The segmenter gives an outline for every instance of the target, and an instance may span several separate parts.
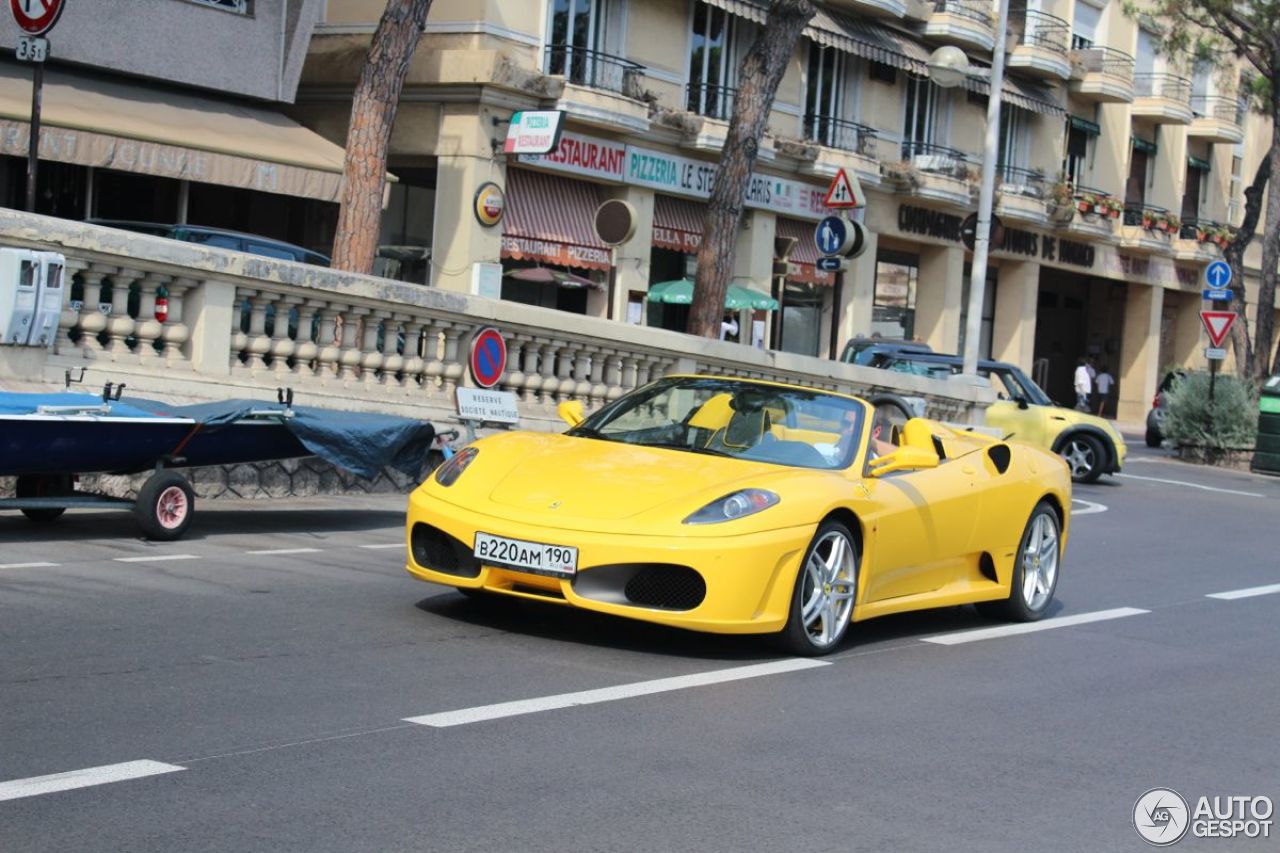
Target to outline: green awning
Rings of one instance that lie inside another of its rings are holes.
[[[1157,152],[1157,146],[1155,142],[1149,141],[1133,135],[1132,140],[1132,149],[1149,154],[1154,156]]]
[[[1187,160],[1188,166],[1205,171],[1210,171],[1211,167],[1210,161],[1196,157],[1192,155],[1188,155]]]
[[[693,300],[694,282],[688,279],[680,279],[651,284],[647,297],[648,301],[670,304],[691,304]],[[740,285],[730,284],[726,292],[725,307],[730,310],[762,309],[767,310],[776,310],[779,304],[771,297]]]
[[[1098,123],[1073,115],[1069,116],[1070,127],[1072,128],[1094,136],[1100,136],[1100,127]]]

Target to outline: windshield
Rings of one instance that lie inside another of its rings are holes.
[[[1054,404],[1044,391],[1032,380],[1016,368],[1001,368],[991,371],[989,376],[993,386],[999,394],[1006,395],[1008,399],[1014,400],[1025,399],[1029,404],[1052,406]]]
[[[672,377],[642,387],[608,405],[568,431],[568,435],[800,467],[828,469],[848,468],[862,440],[865,405],[857,400],[813,390],[722,378]]]

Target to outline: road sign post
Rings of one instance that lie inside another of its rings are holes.
[[[862,207],[863,203],[858,198],[852,182],[844,169],[840,167],[830,184],[824,200],[825,205],[829,208],[844,209]]]
[[[65,5],[64,0],[9,0],[10,11],[16,23],[25,34],[20,40],[16,56],[19,60],[31,62],[33,66],[32,106],[29,128],[26,198],[26,210],[34,213],[35,207],[44,62],[48,55],[48,40],[41,37],[56,25]]]

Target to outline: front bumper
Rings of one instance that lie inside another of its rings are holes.
[[[816,528],[809,526],[725,536],[687,536],[588,532],[513,522],[441,502],[419,489],[410,496],[406,527],[407,571],[420,579],[445,585],[551,602],[664,625],[718,633],[767,633],[782,630],[788,617],[794,578]],[[577,547],[579,568],[574,578],[550,577],[476,561],[470,556],[477,531],[528,541]],[[634,576],[634,567],[686,567],[702,579],[706,590],[700,601],[688,609],[648,606],[627,600],[626,578]],[[432,531],[446,536],[454,555],[440,555],[439,543],[446,541]],[[435,544],[436,548],[423,548],[424,540]]]

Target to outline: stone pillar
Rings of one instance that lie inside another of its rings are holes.
[[[759,210],[751,210],[744,213],[742,226],[739,232],[736,247],[733,273],[730,282],[765,295],[771,295],[773,275],[774,243],[776,232],[776,215]],[[752,332],[751,325],[753,312],[749,310],[736,313],[739,324],[739,341],[745,345],[750,346]],[[772,315],[766,319],[766,346],[772,346],[768,330],[772,325]]]
[[[191,289],[186,296],[184,317],[190,328],[191,354],[191,367],[197,372],[212,376],[227,376],[230,372],[231,338],[233,327],[239,330],[239,316],[235,300],[236,288],[232,282],[208,279]],[[169,285],[171,320],[174,300],[173,285]]]
[[[436,210],[450,212],[435,219],[430,284],[447,290],[471,292],[475,263],[499,263],[502,223],[489,227],[482,226],[474,215],[474,198],[479,185],[491,180],[506,190],[505,167],[494,159],[491,140],[500,135],[494,128],[487,111],[476,112],[472,106],[445,106],[440,119],[437,166]]]
[[[1128,282],[1118,380],[1119,380],[1117,420],[1136,422],[1145,418],[1159,378],[1159,341],[1163,302],[1163,290],[1158,287]]]
[[[999,283],[996,294],[992,340],[992,355],[995,360],[1011,362],[1029,373],[1033,365],[1040,271],[1040,265],[1030,261],[1001,261],[999,273]]]
[[[1160,370],[1175,364],[1190,368],[1203,366],[1203,348],[1208,342],[1203,330],[1200,312],[1204,304],[1195,294],[1176,294],[1166,293],[1166,299],[1171,302],[1175,310],[1174,314],[1172,351],[1166,354],[1168,364],[1159,365]],[[1226,345],[1230,348],[1229,340]]]
[[[866,250],[857,258],[848,260],[844,275],[839,314],[839,345],[842,351],[847,341],[858,336],[869,337],[871,333],[876,275],[876,263],[878,235],[868,230],[866,234]]]
[[[635,208],[637,216],[635,233],[629,241],[616,247],[614,251],[615,265],[615,277],[612,301],[612,315],[615,320],[625,321],[628,303],[628,294],[632,291],[646,292],[650,282],[650,258],[651,254],[655,195],[651,190],[635,187],[612,187],[609,196],[626,201]]]
[[[924,249],[921,253],[916,299],[915,326],[915,337],[927,343],[937,352],[957,353],[959,344],[960,308],[963,294],[964,250],[959,245]]]

